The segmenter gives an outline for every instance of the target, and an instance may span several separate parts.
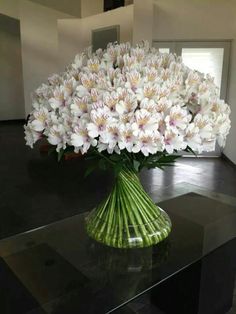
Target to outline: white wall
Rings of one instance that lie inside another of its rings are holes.
[[[111,26],[112,25],[120,25],[120,42],[132,41],[133,27],[133,5],[128,6],[120,8],[110,11],[96,15],[81,19],[64,19],[58,20],[59,51],[59,59],[60,69],[63,70],[65,66],[71,62],[76,54],[82,51],[86,48],[91,45],[91,31],[94,29]]]
[[[11,17],[19,19],[19,0],[0,0],[0,13],[8,16]]]
[[[67,18],[71,16],[34,3],[30,1],[23,0],[20,2],[19,13],[21,28],[22,56],[25,103],[26,116],[31,110],[31,94],[42,82],[46,81],[48,76],[53,73],[58,72],[57,55],[58,55],[57,24],[57,19],[62,18]]]
[[[206,0],[202,1],[196,0],[178,0],[178,6],[175,0],[154,0],[154,13],[153,36],[154,40],[214,40],[232,39],[231,63],[230,67],[229,82],[227,101],[231,105],[232,115],[231,113],[232,127],[230,133],[227,139],[227,143],[224,152],[235,164],[236,162],[236,87],[235,89],[236,83],[236,0]]]
[[[81,1],[83,0],[67,0],[69,1],[61,0],[31,0],[29,1],[36,3],[34,4],[39,4],[43,6],[47,7],[51,9],[65,13],[71,15],[78,17],[81,17]],[[96,0],[92,2],[97,2],[97,0]],[[89,0],[87,1],[92,1],[90,0]]]
[[[133,44],[135,44],[139,43],[143,40],[147,41],[151,44],[152,44],[153,34],[153,11],[154,7],[153,0],[134,0],[134,10],[133,31]]]
[[[82,18],[98,14],[103,12],[103,0],[80,0],[81,2],[81,18]]]

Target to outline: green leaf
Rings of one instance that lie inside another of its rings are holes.
[[[193,151],[191,147],[187,146],[187,148],[183,151],[189,152],[196,156],[197,158],[197,154],[194,150]]]
[[[105,159],[100,159],[98,165],[100,169],[105,170],[109,167],[108,166],[107,163]]]
[[[122,163],[116,163],[114,167],[114,172],[116,177],[122,169],[123,166]]]
[[[113,154],[109,156],[110,160],[115,161],[120,161],[122,159],[121,155],[115,154]]]
[[[97,164],[93,164],[89,166],[88,167],[85,172],[84,175],[85,178],[89,176],[97,167]]]
[[[136,171],[139,172],[140,162],[134,159],[133,162],[133,166]]]
[[[161,154],[157,154],[149,156],[146,159],[144,165],[145,166],[149,169],[157,167],[163,170],[165,166],[166,167],[169,166],[173,166],[177,158],[182,157],[179,155],[175,155],[177,154],[172,155],[168,155],[168,154],[163,153]]]
[[[59,163],[60,159],[61,160],[64,153],[64,151],[65,150],[61,149],[60,150],[58,153],[57,159]]]

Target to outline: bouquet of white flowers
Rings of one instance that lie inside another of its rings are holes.
[[[142,188],[137,175],[142,168],[161,167],[171,165],[178,156],[177,152],[187,151],[200,153],[204,151],[213,151],[217,141],[222,147],[230,128],[229,107],[224,101],[219,99],[219,90],[210,76],[191,70],[183,64],[181,58],[173,54],[162,53],[144,43],[132,48],[129,43],[121,44],[109,44],[106,50],[100,49],[93,53],[90,49],[76,56],[74,62],[60,75],[55,74],[48,78],[48,82],[37,89],[33,96],[33,110],[25,128],[26,142],[31,148],[36,141],[45,138],[54,146],[60,158],[67,151],[72,150],[95,157],[100,168],[114,167],[117,175],[116,183],[110,195],[87,219],[87,229],[90,236],[109,245],[117,247],[139,247],[146,246],[159,242],[167,236],[170,230],[170,222],[168,216],[155,205]]]

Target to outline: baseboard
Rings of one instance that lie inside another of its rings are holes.
[[[0,120],[0,124],[23,124],[27,121],[24,119],[16,119],[12,120]]]
[[[222,156],[222,159],[226,161],[235,169],[236,169],[236,164],[233,164],[235,163],[231,161],[226,155],[222,153],[221,158]]]

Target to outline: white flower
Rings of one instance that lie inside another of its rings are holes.
[[[183,130],[187,127],[188,124],[191,120],[191,116],[186,109],[182,108],[179,106],[175,106],[171,108],[170,111],[169,115],[165,118],[166,125],[168,125],[171,127],[175,127],[180,129]]]
[[[185,134],[184,139],[188,146],[195,151],[198,151],[200,144],[201,146],[202,141],[199,134],[199,130],[198,127],[196,127],[194,123],[190,123],[185,130]]]
[[[195,126],[198,127],[199,131],[199,134],[202,139],[210,139],[212,136],[213,131],[212,124],[210,117],[205,115],[197,114],[194,119]]]
[[[215,151],[216,141],[215,139],[206,140],[208,139],[202,141],[202,145],[198,147],[198,149],[199,153],[206,152]]]
[[[49,99],[49,102],[52,109],[56,109],[62,106],[63,105],[65,105],[65,99],[64,95],[63,86],[59,86],[61,87],[55,87],[54,94],[53,92],[53,97]]]
[[[70,107],[71,108],[71,112],[73,115],[80,116],[86,113],[88,113],[88,103],[89,101],[87,96],[80,98],[76,97],[74,98]]]
[[[91,113],[91,123],[88,123],[87,127],[89,135],[90,136],[93,138],[96,138],[101,132],[105,131],[107,126],[111,121],[111,117],[109,116],[109,112],[104,108],[99,108],[96,110],[92,110]]]
[[[119,129],[118,124],[112,123],[114,124],[110,124],[106,129],[106,130],[101,132],[100,139],[99,139],[101,143],[106,144],[107,144],[109,149],[114,149],[114,148],[117,144],[119,137]]]
[[[53,145],[56,145],[57,147],[57,149],[55,149],[59,152],[61,148],[65,149],[66,147],[66,132],[65,127],[61,124],[57,124],[59,125],[54,125],[49,129],[48,138],[48,142]]]
[[[82,98],[83,97],[88,96],[90,95],[88,89],[85,87],[81,85],[79,85],[79,87],[78,85],[76,89],[77,95],[77,96]]]
[[[56,74],[51,75],[48,79],[49,83],[49,84],[54,86],[56,85],[60,85],[62,83],[62,79],[60,75]]]
[[[167,153],[171,154],[175,151],[173,150],[181,150],[185,149],[187,145],[185,141],[184,140],[183,136],[179,134],[177,130],[173,128],[171,130],[170,128],[165,131],[164,136],[165,150],[166,148]]]
[[[129,123],[125,123],[127,124],[121,124],[119,129],[120,135],[118,139],[118,145],[121,150],[125,149],[129,152],[132,152],[132,149],[134,144],[135,138],[133,132],[132,125]]]
[[[144,131],[141,131],[139,134],[134,146],[133,145],[132,152],[137,153],[141,151],[144,155],[144,156],[148,156],[150,154],[154,154],[158,151],[162,151],[163,149],[163,140],[159,133],[156,131],[155,133],[148,130]]]
[[[110,109],[113,114],[116,110],[116,104],[117,104],[119,100],[118,101],[118,96],[116,92],[111,92],[113,93],[106,93],[103,98],[104,100],[105,105]]]
[[[64,81],[62,89],[65,97],[66,98],[70,97],[75,91],[77,85],[77,81],[76,81],[73,76],[71,79]]]
[[[191,70],[183,64],[181,58],[173,54],[159,53],[157,49],[151,48],[145,42],[133,48],[129,43],[121,44],[114,43],[108,45],[106,50],[99,49],[95,52],[90,48],[76,56],[74,62],[67,67],[65,72],[60,74],[54,74],[48,78],[48,82],[40,86],[32,95],[32,103],[34,109],[30,115],[28,124],[25,128],[26,143],[32,147],[35,142],[43,137],[60,151],[68,146],[73,146],[75,150],[86,153],[92,145],[99,151],[105,151],[118,154],[123,150],[134,153],[140,152],[146,156],[161,151],[165,150],[169,153],[185,149],[187,145],[198,152],[213,150],[217,140],[220,146],[224,146],[227,135],[230,129],[230,108],[224,101],[219,99],[219,90],[210,76],[205,76],[199,72]]]
[[[95,87],[96,81],[96,75],[95,75],[91,73],[83,73],[85,74],[81,74],[81,81],[83,86],[88,90]]]
[[[82,153],[83,154],[87,152],[89,150],[90,146],[96,146],[97,144],[97,140],[92,138],[90,138],[86,125],[88,123],[85,123],[81,122],[80,125],[74,128],[74,133],[72,133],[71,138],[71,145],[75,147],[75,152],[77,152],[81,151]]]
[[[32,129],[30,124],[29,124],[25,126],[24,125],[25,135],[26,145],[31,146],[29,147],[33,148],[33,145],[42,137],[40,133]]]
[[[127,114],[133,112],[137,107],[138,106],[137,101],[134,95],[127,95],[124,99],[120,100],[116,105],[116,110],[120,115]]]
[[[79,69],[83,67],[85,65],[86,61],[86,55],[82,53],[83,54],[78,54],[75,56],[74,63],[73,62],[72,66],[74,69]]]
[[[136,70],[132,70],[134,71],[128,72],[126,73],[127,83],[126,82],[125,87],[129,89],[130,87],[133,90],[135,90],[142,85],[142,79],[140,73]]]
[[[136,92],[137,98],[140,102],[141,101],[145,98],[157,100],[158,96],[158,86],[152,83],[146,83],[142,88],[138,88]]]
[[[161,97],[157,102],[156,106],[156,110],[159,112],[167,113],[168,112],[172,105],[172,101],[168,99],[166,98],[168,97]]]
[[[48,118],[48,112],[47,108],[41,108],[38,110],[33,112],[34,121],[33,119],[31,123],[31,128],[35,131],[41,132],[42,131],[45,129],[47,120]]]
[[[89,59],[87,65],[87,66],[89,70],[89,71],[93,72],[98,73],[98,72],[100,68],[100,63],[98,58],[92,58],[94,59]]]
[[[226,114],[223,113],[216,117],[214,125],[213,132],[217,138],[217,140],[220,146],[223,147],[225,146],[226,138],[227,134],[228,135],[231,125],[230,120],[227,114]]]
[[[187,86],[195,86],[196,84],[200,84],[201,82],[201,80],[200,73],[196,71],[190,71],[187,78],[185,83],[186,83]]]
[[[144,109],[140,109],[140,110],[135,111],[135,121],[132,125],[134,135],[138,135],[139,132],[148,130],[151,131],[157,131],[158,127],[158,120],[157,115],[153,115],[148,111]]]

